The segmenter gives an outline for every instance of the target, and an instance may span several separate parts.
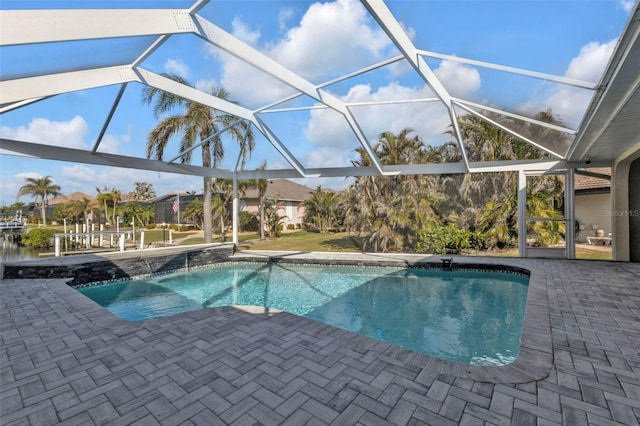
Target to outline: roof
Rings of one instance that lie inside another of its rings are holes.
[[[590,158],[607,163],[640,141],[640,79],[636,78],[640,63],[640,4],[635,4],[601,82],[593,81],[469,57],[453,49],[430,50],[442,45],[431,40],[427,25],[403,2],[370,0],[337,2],[358,10],[372,33],[366,45],[333,44],[318,32],[318,46],[310,52],[337,53],[332,65],[352,59],[347,52],[358,52],[377,42],[387,46],[384,57],[346,69],[334,67],[316,75],[285,55],[268,54],[252,43],[250,30],[230,32],[245,3],[175,0],[176,9],[156,8],[160,2],[143,2],[144,8],[118,9],[124,2],[98,2],[105,9],[64,9],[57,0],[49,2],[50,10],[1,10],[0,46],[6,59],[10,54],[21,60],[5,60],[1,69],[0,94],[3,114],[37,104],[44,105],[69,93],[112,89],[101,101],[102,116],[95,121],[103,128],[89,150],[48,145],[46,140],[28,141],[18,137],[0,139],[0,153],[188,175],[246,179],[257,178],[300,178],[474,172],[551,168],[581,163]],[[240,170],[236,165],[218,169],[178,163],[186,153],[175,144],[165,160],[151,160],[141,156],[114,154],[102,139],[112,122],[112,117],[132,96],[130,87],[150,86],[233,115],[256,131],[256,152],[272,155],[268,164],[279,167],[265,170]],[[235,103],[177,82],[162,74],[157,64],[181,60],[174,56],[201,47],[201,40],[216,58],[232,58],[237,67],[255,69],[255,80],[265,83],[253,95],[277,94],[253,106],[251,99]],[[432,144],[442,143],[443,132],[448,129],[461,154],[460,163],[383,165],[371,147],[378,134],[389,129],[368,119],[373,115],[409,118],[416,128],[428,117],[440,117],[442,128],[438,128]],[[519,109],[517,105],[502,105],[500,93],[487,98],[470,96],[460,90],[474,73],[494,76],[494,90],[524,87],[515,82],[533,81],[537,88],[547,84],[582,93],[581,99],[591,99],[585,118],[573,124],[549,123]],[[540,159],[509,162],[473,162],[459,128],[457,118],[468,113],[535,146],[541,153]],[[372,74],[393,74],[399,70],[404,72],[402,83],[407,87],[423,86],[423,90],[391,99],[370,94],[363,100],[352,89],[364,90]],[[331,154],[313,157],[300,153],[300,135],[310,133],[310,127],[293,129],[272,120],[274,116],[294,117],[301,114],[326,117],[317,131],[325,136],[315,141],[317,151]],[[355,168],[351,162],[356,148],[370,156],[371,166]],[[417,113],[405,113],[405,105],[418,105]],[[539,43],[539,48],[549,54],[553,46]],[[229,13],[217,13],[222,5],[234,9]],[[167,54],[169,45],[182,47]]]
[[[595,175],[588,175],[580,174],[580,171],[576,170],[574,181],[574,187],[575,191],[590,191],[600,189],[609,191],[611,186],[611,168],[591,168],[584,171]],[[602,178],[595,176],[597,174],[609,176],[609,179]]]
[[[72,201],[81,201],[85,198],[90,200],[91,204],[97,204],[96,198],[87,194],[77,191],[70,194],[65,195],[54,198],[48,200],[48,203],[50,206],[53,205],[66,203]]]
[[[270,179],[267,186],[266,197],[269,198],[276,198],[285,201],[302,201],[307,199],[313,190],[310,188],[287,179]],[[245,192],[245,196],[240,198],[251,199],[258,199],[258,190],[254,188],[250,188]]]

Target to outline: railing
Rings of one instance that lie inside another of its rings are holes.
[[[120,252],[125,252],[125,241],[128,235],[131,238],[136,246],[137,244],[135,236],[139,234],[139,245],[140,249],[144,249],[144,231],[135,232],[131,231],[97,231],[93,232],[80,232],[58,233],[54,234],[55,257],[59,257],[62,253],[62,247],[63,241],[66,248],[68,245],[67,240],[71,244],[75,243],[76,246],[83,247],[88,251],[96,247],[101,248],[106,245],[110,248],[114,248],[114,239],[117,239],[117,246]],[[108,243],[105,243],[105,237],[108,237]]]

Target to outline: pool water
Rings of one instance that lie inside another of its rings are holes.
[[[200,270],[80,288],[79,291],[123,319],[133,321],[162,317],[204,308],[235,305],[252,305],[273,308],[299,315],[438,358],[476,365],[504,365],[513,362],[518,354],[528,287],[528,276],[498,272],[458,271],[452,272],[413,268],[405,269],[383,268],[311,266],[275,264],[246,264],[232,263]]]

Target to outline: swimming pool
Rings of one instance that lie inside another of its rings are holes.
[[[201,270],[86,287],[77,290],[125,320],[134,321],[167,316],[204,308],[234,305],[253,305],[279,309],[442,359],[477,365],[504,365],[513,362],[518,354],[528,287],[528,276],[510,273],[471,271],[446,272],[432,269],[308,266],[266,263],[260,264],[229,263]]]

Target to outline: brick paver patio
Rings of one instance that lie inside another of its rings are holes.
[[[1,282],[0,329],[0,423],[4,425],[95,424],[134,425],[205,425],[226,424],[353,425],[417,424],[580,425],[638,424],[640,413],[640,264],[584,261],[467,258],[453,260],[507,264],[523,267],[533,271],[521,355],[513,367],[476,368],[441,361],[287,313],[245,310],[232,307],[208,309],[167,318],[130,323],[118,319],[59,280],[5,280]]]

